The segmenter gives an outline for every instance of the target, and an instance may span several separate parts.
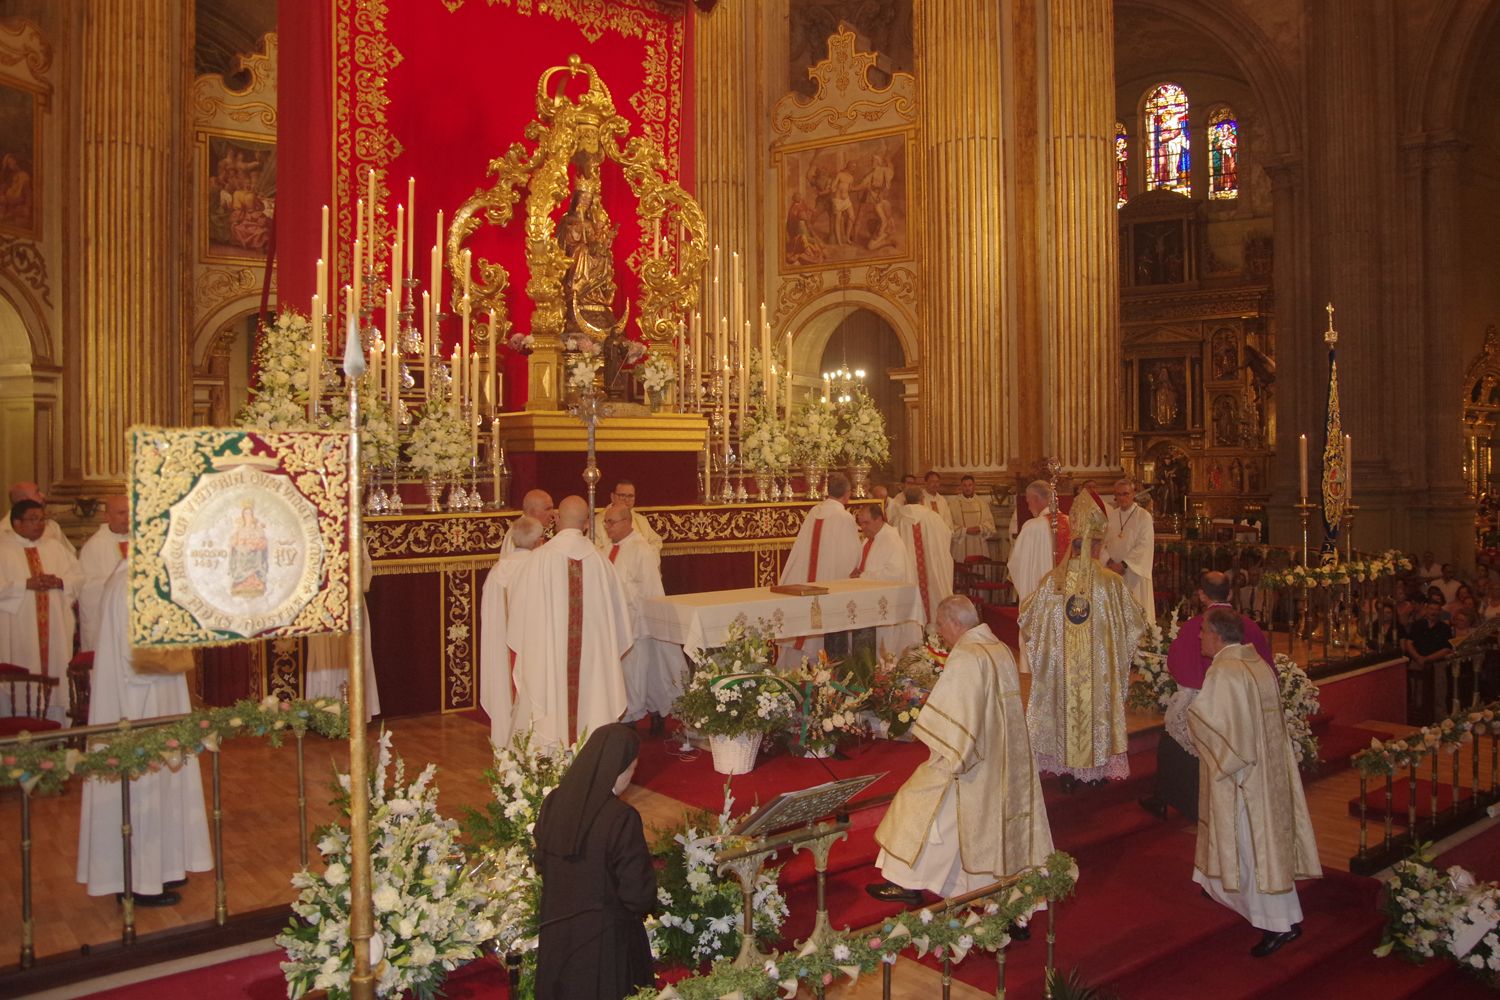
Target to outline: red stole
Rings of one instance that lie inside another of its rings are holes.
[[[122,559],[128,559],[129,553],[129,544],[128,540],[117,542]]]
[[[620,545],[619,543],[614,543],[611,548],[608,558],[611,564],[615,563],[619,551]]]
[[[913,534],[914,550],[920,595],[927,623],[932,624],[932,611],[930,603],[927,568],[925,558],[925,548],[921,524],[912,525]]]
[[[567,635],[567,653],[566,662],[568,697],[568,730],[570,742],[576,742],[578,703],[581,667],[583,620],[583,583],[582,560],[568,559]]]
[[[865,568],[868,555],[875,538],[871,537],[866,540],[863,546],[860,560],[856,572],[858,574],[862,574]]]
[[[809,559],[809,564],[806,583],[814,583],[817,578],[818,561],[823,519],[819,518],[814,520]]]
[[[36,620],[38,631],[38,644],[40,663],[39,673],[50,676],[50,609],[49,592],[45,590],[34,590]],[[30,573],[34,576],[44,573],[39,551],[35,546],[23,547]]]

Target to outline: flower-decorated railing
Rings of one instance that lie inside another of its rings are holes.
[[[885,1000],[892,996],[891,968],[904,951],[920,957],[930,954],[942,961],[944,982],[950,982],[952,966],[968,959],[975,950],[994,952],[998,968],[997,996],[1004,996],[1005,954],[1016,924],[1025,924],[1038,909],[1048,903],[1047,970],[1052,968],[1055,939],[1055,904],[1071,895],[1077,880],[1076,862],[1064,852],[1054,852],[1044,866],[1027,869],[1013,876],[930,908],[905,911],[869,929],[815,935],[797,949],[765,955],[753,968],[720,961],[706,974],[684,979],[659,991],[649,987],[634,994],[632,1000],[708,1000],[736,994],[744,1000],[763,1000],[794,995],[804,985],[820,998],[841,978],[855,983],[861,975],[881,968]]]
[[[207,752],[211,759],[211,829],[215,877],[215,921],[222,926],[227,920],[227,896],[223,860],[220,754],[223,741],[244,736],[264,737],[275,747],[289,734],[296,740],[300,846],[304,866],[307,862],[308,845],[303,740],[308,732],[338,740],[348,736],[347,708],[340,700],[328,699],[282,701],[272,696],[262,701],[244,700],[233,705],[173,716],[31,733],[0,739],[0,789],[16,788],[20,794],[22,943],[19,966],[29,968],[34,962],[34,926],[31,869],[31,794],[58,792],[72,777],[119,782],[122,808],[121,843],[123,855],[122,944],[132,945],[136,938],[132,889],[130,802],[132,781],[144,775],[166,769],[177,771],[191,757]]]
[[[1409,734],[1384,741],[1373,739],[1369,747],[1351,756],[1351,764],[1360,776],[1359,813],[1359,852],[1350,859],[1350,871],[1365,876],[1386,867],[1408,854],[1420,839],[1436,840],[1483,817],[1487,807],[1500,800],[1496,766],[1500,756],[1500,700],[1489,704],[1461,710],[1439,722]],[[1384,779],[1384,830],[1380,845],[1371,847],[1368,835],[1369,785]],[[1394,833],[1394,787],[1397,774],[1404,771],[1407,782],[1406,832]],[[1451,800],[1448,808],[1440,810],[1439,785],[1440,758],[1444,754],[1451,756]],[[1426,817],[1418,817],[1418,775],[1425,765],[1429,770],[1428,807]],[[1468,796],[1463,792],[1460,750],[1466,743],[1472,747]],[[1489,786],[1481,786],[1480,767],[1483,736],[1489,736]]]

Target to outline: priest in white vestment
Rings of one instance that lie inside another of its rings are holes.
[[[644,612],[644,601],[665,596],[661,577],[660,557],[648,539],[635,530],[630,506],[617,502],[605,510],[604,517],[604,539],[601,548],[620,580],[627,598],[634,642],[622,661],[626,690],[627,708],[622,722],[632,723],[648,715],[652,716],[652,732],[661,731],[663,718],[669,714],[673,703],[682,694],[688,666],[679,645],[657,641],[648,634]]]
[[[11,506],[22,500],[30,500],[39,504],[45,509],[46,500],[38,485],[33,482],[20,482],[9,486],[8,501]],[[56,520],[46,517],[43,536],[59,543],[76,557],[77,549],[67,537]],[[9,519],[0,520],[0,540],[13,535],[14,531]]]
[[[308,699],[323,697],[347,701],[350,657],[349,632],[312,635],[307,637],[307,654],[304,669],[303,694]],[[373,665],[373,648],[368,607],[367,603],[362,605],[364,699],[367,722],[381,711],[375,669]],[[368,594],[373,577],[372,563],[366,548],[361,564],[361,592]]]
[[[779,583],[786,585],[848,579],[858,561],[861,544],[857,524],[847,508],[851,488],[848,478],[841,473],[833,472],[827,478],[827,497],[809,510],[783,565]],[[823,636],[805,636],[781,643],[782,656],[789,667],[794,667],[803,659],[815,659],[824,646]]]
[[[925,476],[925,486],[920,496],[920,504],[939,516],[951,533],[955,525],[955,521],[948,498],[941,493],[941,476],[935,471],[928,471]]]
[[[633,528],[659,555],[662,549],[663,541],[659,534],[653,529],[646,517],[635,509],[637,496],[636,486],[632,480],[622,479],[616,483],[610,495],[611,504],[620,504],[626,507],[631,513]],[[604,520],[606,511],[602,509],[596,513],[594,536],[596,544],[604,548],[606,535]]]
[[[130,806],[132,891],[135,905],[162,906],[181,901],[176,891],[190,872],[211,872],[213,864],[199,761],[196,756],[184,756],[180,767],[172,769],[170,762],[159,771],[147,773],[132,781]],[[88,724],[99,725],[185,713],[191,710],[186,672],[146,672],[146,666],[173,671],[192,662],[190,650],[133,650],[128,641],[128,563],[121,563],[107,582],[102,596],[99,640],[94,667]],[[118,782],[90,779],[84,782],[79,834],[77,881],[86,884],[89,896],[124,893],[121,827],[121,794]],[[172,663],[186,657],[187,663]]]
[[[990,541],[998,536],[989,499],[976,495],[976,481],[972,475],[964,475],[961,480],[959,496],[949,499],[949,505],[954,519],[953,554],[956,564],[973,559],[990,559]]]
[[[523,498],[521,507],[523,515],[534,518],[542,525],[544,540],[550,536],[556,521],[556,512],[551,494],[539,489],[534,489],[527,492]],[[510,553],[515,546],[508,531],[506,537],[502,540],[501,557]]]
[[[1228,607],[1214,607],[1204,614],[1199,646],[1203,655],[1212,658],[1201,692],[1188,709],[1188,724],[1199,753],[1201,792],[1194,879],[1211,898],[1240,914],[1263,933],[1249,954],[1264,958],[1300,936],[1302,913],[1294,880],[1321,876],[1319,857],[1293,747],[1285,725],[1277,681],[1271,668],[1245,639],[1242,616]]]
[[[579,734],[618,720],[627,708],[621,660],[632,644],[629,610],[622,586],[612,567],[584,533],[591,513],[582,497],[568,496],[557,509],[558,530],[554,538],[536,550],[511,584],[506,643],[516,654],[513,672],[516,696],[512,720],[513,732],[531,728],[540,747],[572,746]]]
[[[0,660],[59,679],[46,713],[51,720],[66,723],[70,697],[67,680],[67,666],[72,657],[75,626],[73,606],[83,581],[82,571],[70,548],[44,535],[46,520],[43,506],[35,501],[21,500],[12,506],[9,521],[12,531],[0,539]]]
[[[130,534],[128,498],[123,495],[112,495],[104,498],[105,521],[85,543],[78,556],[83,578],[78,598],[80,648],[85,651],[94,650],[97,644],[100,604],[104,585],[117,565],[128,557]]]
[[[511,545],[511,551],[501,556],[487,574],[481,591],[479,644],[480,666],[479,701],[490,720],[492,745],[506,747],[512,738],[512,711],[513,703],[512,654],[507,643],[508,608],[511,585],[542,541],[543,526],[537,519],[524,514],[513,522],[505,538]]]
[[[1156,620],[1152,570],[1155,543],[1153,518],[1150,512],[1135,503],[1135,486],[1130,480],[1120,479],[1114,486],[1114,504],[1107,509],[1108,527],[1105,540],[1106,564],[1124,577],[1127,586],[1150,622]]]
[[[929,757],[900,788],[874,835],[881,849],[876,862],[887,882],[867,887],[871,895],[887,901],[921,902],[921,889],[945,897],[969,892],[1046,861],[1054,849],[1042,793],[1032,760],[1018,677],[1010,650],[982,623],[972,602],[961,594],[944,600],[936,609],[937,630],[951,650],[944,669],[912,727],[912,734],[929,748]]]
[[[921,487],[911,486],[906,489],[906,509],[899,529],[912,566],[918,588],[924,626],[933,623],[937,606],[953,592],[954,567],[950,543],[952,530],[935,511],[922,502]]]
[[[859,562],[851,574],[851,578],[897,583],[913,584],[916,578],[909,554],[898,530],[887,523],[881,503],[860,505],[856,518],[863,541]],[[922,640],[922,626],[914,621],[876,626],[876,651],[897,655]]]
[[[1018,606],[1023,605],[1054,566],[1054,538],[1047,512],[1052,501],[1052,489],[1046,481],[1036,480],[1029,484],[1022,497],[1031,515],[1023,525],[1011,549],[1008,564],[1008,577],[1015,592]],[[1025,641],[1022,636],[1018,641],[1018,662],[1021,672],[1031,672]]]

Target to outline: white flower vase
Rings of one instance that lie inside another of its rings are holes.
[[[715,772],[728,775],[748,774],[754,767],[764,734],[758,732],[751,734],[732,737],[714,735],[709,738]]]

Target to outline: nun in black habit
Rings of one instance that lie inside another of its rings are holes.
[[[632,727],[611,723],[594,730],[559,784],[544,800],[535,830],[536,866],[542,885],[536,995],[539,1000],[618,1000],[654,982],[653,964],[643,920],[656,903],[656,879],[638,811],[616,797],[628,786],[636,766],[640,738]]]

